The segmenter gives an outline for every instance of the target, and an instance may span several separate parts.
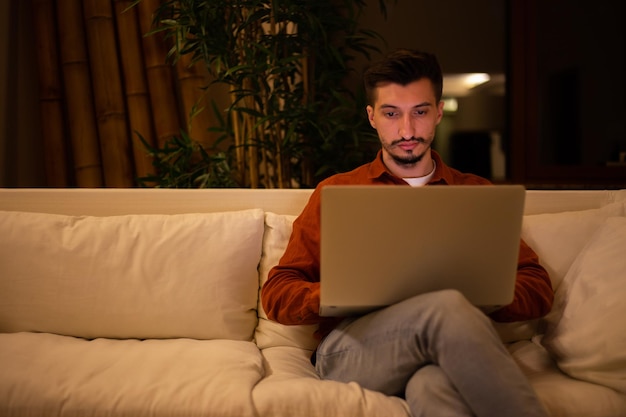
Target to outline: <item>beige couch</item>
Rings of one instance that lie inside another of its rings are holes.
[[[259,287],[284,250],[293,219],[308,199],[311,190],[223,190],[99,189],[69,190],[1,189],[0,198],[0,416],[236,416],[273,417],[286,416],[408,416],[405,401],[363,389],[356,384],[320,381],[308,359],[314,346],[311,326],[285,327],[267,320],[258,302]],[[552,276],[556,294],[555,308],[545,320],[497,326],[501,335],[552,416],[626,417],[626,198],[626,190],[616,191],[528,191],[523,234]]]

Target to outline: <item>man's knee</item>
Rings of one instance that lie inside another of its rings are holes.
[[[417,416],[429,416],[433,415],[444,416],[470,416],[472,414],[467,405],[463,400],[456,389],[447,376],[439,366],[431,364],[423,367],[417,371],[409,381],[406,387],[405,397],[413,413]]]
[[[431,394],[437,395],[438,392],[449,389],[451,384],[444,372],[436,365],[430,364],[419,369],[413,376],[407,384],[407,392],[420,395]]]

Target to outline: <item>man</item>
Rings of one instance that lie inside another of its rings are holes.
[[[412,50],[397,50],[367,70],[364,77],[368,101],[367,112],[370,123],[380,136],[381,148],[375,160],[350,172],[332,176],[321,183],[294,224],[289,244],[279,264],[271,271],[262,293],[262,303],[269,318],[284,324],[320,324],[316,335],[321,341],[312,360],[321,378],[343,381],[356,381],[364,387],[405,398],[414,416],[545,416],[545,412],[527,381],[502,344],[489,319],[500,321],[527,320],[544,316],[551,308],[553,296],[550,280],[531,248],[521,240],[514,302],[487,316],[472,305],[457,291],[447,290],[423,294],[360,317],[343,319],[319,317],[320,284],[320,187],[331,184],[443,185],[487,185],[490,181],[471,174],[465,174],[448,167],[431,147],[437,126],[443,114],[441,69],[434,55]],[[382,213],[389,216],[402,215],[413,221],[429,221],[399,208],[397,213]]]

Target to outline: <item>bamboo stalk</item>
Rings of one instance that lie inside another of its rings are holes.
[[[113,0],[117,26],[117,32],[119,40],[120,59],[124,83],[124,91],[128,113],[129,137],[131,142],[136,176],[144,177],[155,172],[152,161],[144,146],[135,133],[139,133],[149,145],[154,146],[156,142],[152,123],[150,99],[144,67],[140,32],[136,7],[128,8],[134,2],[130,0]]]
[[[275,138],[273,142],[275,147],[275,153],[274,157],[275,157],[274,163],[275,167],[275,174],[278,179],[279,184],[279,188],[284,188],[284,184],[283,177],[284,179],[283,164],[283,157],[282,144],[279,133],[275,132],[274,135]],[[274,129],[278,129],[277,127]]]
[[[177,61],[176,72],[178,78],[181,103],[186,119],[188,131],[195,141],[206,147],[211,147],[213,139],[208,130],[211,123],[211,119],[209,111],[202,111],[208,107],[207,104],[207,96],[203,89],[208,83],[207,74],[198,63],[192,64],[190,55],[184,55]]]
[[[304,48],[303,55],[301,61],[301,70],[302,74],[301,75],[302,79],[303,91],[302,99],[303,105],[308,105],[310,99],[310,95],[309,74],[309,63],[311,59],[310,52],[310,48]]]
[[[267,150],[264,150],[263,153],[271,152],[273,153],[273,160],[271,160],[269,172],[266,176],[266,180],[269,188],[284,188],[283,185],[281,175],[282,170],[277,161],[279,161],[277,153],[272,151],[272,148],[279,149],[281,145],[274,133],[277,126],[273,126],[268,123],[264,126],[265,130],[263,133],[266,138],[267,144]],[[272,37],[274,37],[283,30],[283,22],[276,22],[274,5],[272,4],[270,23],[267,34]],[[269,98],[272,93],[271,88],[268,92],[266,88],[263,101],[266,114],[267,114],[271,111]],[[269,73],[267,76],[268,83],[271,85],[278,77],[278,75]],[[274,55],[275,55],[279,52],[275,48]]]
[[[263,149],[258,145],[258,142],[254,143],[251,139],[248,145],[248,166],[250,178],[250,184],[251,188],[259,188],[260,181],[259,180],[259,166],[258,155],[259,149]],[[250,136],[254,135],[254,132],[258,130],[254,128],[255,121],[253,117],[249,115],[248,119]]]
[[[270,173],[268,156],[268,152],[261,152],[261,160],[259,164],[260,166],[260,172],[263,176],[264,178],[268,178],[270,177]],[[268,186],[269,189],[272,186]]]
[[[249,173],[252,188],[258,188],[260,184],[259,171],[259,161],[258,156],[259,152],[265,152],[264,145],[264,134],[262,126],[257,126],[257,118],[249,114],[248,156]],[[248,40],[248,44],[258,42],[263,34],[263,29],[260,22],[256,22],[248,27],[251,29],[247,32]],[[258,104],[250,94],[245,97],[246,107],[260,112]],[[251,92],[254,88],[250,78],[244,79],[245,85],[244,89]],[[266,187],[269,186],[269,177],[267,182]]]
[[[268,149],[262,149],[261,153],[262,157],[261,163],[263,168],[262,171],[265,176],[268,188],[275,188],[275,183],[274,178],[276,175],[276,170],[273,169],[272,161],[268,157],[271,148],[268,144]],[[262,94],[263,105],[265,109],[269,109],[269,103],[268,94]],[[273,128],[268,120],[262,128],[267,132],[271,132]],[[278,144],[272,142],[277,146]],[[274,151],[274,156],[276,156],[275,153]]]
[[[249,162],[247,158],[247,148],[249,140],[249,130],[248,125],[249,115],[245,113],[240,113],[234,110],[233,114],[234,124],[238,124],[239,137],[236,143],[237,149],[238,165],[243,181],[243,185],[246,186],[250,184],[249,169],[248,171]],[[246,39],[247,28],[243,28],[238,34],[235,40],[236,45],[235,50],[238,54],[237,62],[241,63],[245,62],[245,57],[243,52]],[[243,104],[237,101],[237,93],[233,92],[238,88],[231,84],[231,104],[237,103],[238,107]],[[238,14],[237,27],[240,27],[242,20],[246,17]],[[245,15],[246,11],[245,8],[240,11]]]
[[[266,157],[264,158],[266,167],[265,171],[269,189],[270,188],[285,188],[282,179],[282,168],[279,162],[281,159],[280,154],[282,146],[279,133],[280,129],[278,124],[271,124],[270,122],[266,122],[259,134],[265,137],[264,139],[265,143],[263,149],[263,155],[266,156],[269,152],[273,157],[272,161]],[[268,113],[270,110],[269,97],[272,91],[266,91],[266,93],[262,94],[263,100],[263,105]],[[273,77],[275,76],[269,75],[267,77]]]
[[[103,185],[98,140],[91,88],[91,79],[84,40],[84,32],[81,0],[59,0],[57,4],[57,16],[59,32],[59,41],[67,110],[68,130],[71,142],[74,159],[74,168],[77,185],[81,187],[99,187]]]
[[[250,114],[245,114],[246,126],[245,144],[247,152],[247,166],[250,183],[250,188],[259,188],[259,181],[258,152],[263,149],[259,129],[255,128],[256,122],[256,118]],[[254,109],[254,101],[251,96],[246,96],[244,100],[247,108]],[[244,88],[249,89],[251,88],[249,79],[244,79]]]
[[[250,181],[248,168],[249,162],[247,159],[247,148],[249,140],[249,131],[248,124],[249,114],[241,113],[237,111],[231,111],[232,116],[233,128],[236,133],[235,138],[235,142],[238,168],[242,180],[243,186],[249,185]],[[235,41],[235,51],[238,55],[237,62],[242,63],[245,59],[243,50],[246,40],[247,29],[243,28],[239,33]],[[243,104],[237,101],[237,86],[230,84],[230,98],[231,104],[237,103],[238,107]],[[245,17],[238,14],[237,26],[241,26],[241,20]],[[240,11],[245,14],[245,9]]]
[[[65,139],[65,131],[63,115],[63,99],[56,25],[55,18],[55,6],[53,0],[33,0],[33,24],[35,32],[37,47],[37,56],[39,65],[39,99],[44,151],[46,180],[48,186],[55,187],[65,187],[69,186],[67,167],[67,153]]]
[[[232,111],[230,112],[231,118],[231,122],[233,130],[235,150],[237,170],[238,170],[241,181],[244,182],[246,177],[245,170],[245,158],[244,139],[243,141],[244,134],[242,131],[242,124],[239,119],[237,112]],[[232,84],[230,87],[230,91],[231,99],[234,95],[234,90],[235,88]]]
[[[249,186],[253,188],[252,185],[252,180],[250,176],[250,161],[248,157],[248,149],[250,145],[250,115],[245,113],[238,115],[241,121],[242,133],[242,155],[243,159],[242,164],[243,168],[243,172],[245,176],[245,186]]]
[[[154,127],[158,145],[162,147],[171,137],[179,135],[181,127],[172,67],[166,61],[168,49],[166,42],[161,34],[154,34],[143,37],[143,50],[145,67],[152,110]],[[160,0],[142,0],[137,6],[141,33],[146,35],[152,28],[153,13],[160,4]]]
[[[84,15],[89,53],[97,121],[104,172],[105,184],[112,187],[131,187],[134,183],[134,179],[129,146],[129,131],[126,119],[126,112],[121,83],[121,79],[112,8],[111,3],[97,0],[84,0]]]

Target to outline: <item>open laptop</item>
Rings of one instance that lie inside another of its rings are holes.
[[[513,299],[525,195],[525,187],[514,185],[496,185],[492,186],[429,186],[416,188],[400,186],[325,186],[321,192],[321,295],[320,316],[344,316],[360,314],[392,304],[421,293],[450,288],[460,290],[472,304],[488,309],[509,304]]]

